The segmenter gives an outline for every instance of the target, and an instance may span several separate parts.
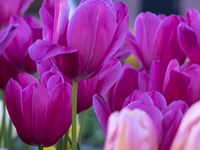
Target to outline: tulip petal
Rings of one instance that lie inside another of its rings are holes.
[[[107,128],[107,124],[108,118],[111,113],[111,111],[105,100],[103,99],[104,98],[98,95],[94,95],[93,98],[93,102],[94,110],[99,122],[104,133],[105,134],[106,134]]]
[[[199,127],[200,109],[200,102],[198,102],[191,106],[184,116],[182,121],[177,132],[176,136],[170,149],[171,150],[175,150],[192,149],[197,149],[199,148],[199,144],[197,140],[199,136]]]
[[[187,12],[186,17],[188,25],[193,29],[195,33],[198,33],[200,32],[199,26],[200,22],[200,14],[198,10],[194,9],[188,9]],[[198,39],[200,39],[200,35],[198,34],[197,35]]]
[[[3,52],[7,47],[9,45],[15,34],[15,31],[17,27],[18,26],[14,25],[10,26],[12,25],[9,26],[4,29],[0,31],[0,54],[4,53]]]
[[[154,60],[156,61],[153,61],[151,66],[150,69],[150,77],[149,81],[150,79],[149,87],[150,89],[148,90],[155,90],[161,92],[162,92],[162,90],[165,74],[165,69],[163,65],[162,66],[162,62],[158,61]]]
[[[111,51],[107,49],[111,43],[117,27],[116,18],[115,14],[113,14],[113,11],[107,3],[106,1],[101,1],[95,0],[93,1],[86,1],[79,6],[76,10],[71,19],[69,23],[68,33],[67,36],[68,46],[71,48],[77,49],[79,52],[80,70],[81,68],[80,73],[84,76],[92,73],[100,67],[105,59],[105,57]]]
[[[173,15],[164,19],[160,25],[157,32],[154,45],[154,49],[156,56],[155,58],[161,60],[165,67],[166,66],[167,66],[171,59],[176,58],[180,64],[184,64],[183,63],[185,60],[185,56],[181,49],[179,45],[177,31],[178,25],[180,24],[181,20],[178,16]]]
[[[30,46],[29,50],[29,54],[32,59],[37,62],[40,62],[52,57],[62,54],[70,54],[77,53],[77,50],[73,49],[69,49],[65,47],[59,45],[53,44],[50,42],[42,40],[38,40],[31,46]]]
[[[103,66],[103,67],[99,74],[97,75],[98,77],[99,82],[98,83],[97,88],[97,92],[100,93],[102,94],[100,95],[105,95],[109,90],[116,82],[119,78],[121,74],[121,65],[120,61],[116,60],[117,59],[113,59],[109,61]]]
[[[97,93],[100,94],[97,92],[96,91],[98,83],[98,79],[97,76],[95,76],[87,80],[80,80],[78,84],[78,89],[77,110],[78,113],[82,111],[87,109],[92,106],[92,99],[93,95]]]
[[[29,74],[25,73],[20,73],[18,76],[20,83],[20,84],[22,88],[26,88],[28,86],[32,84],[38,83],[38,80],[37,82],[36,78]]]
[[[123,68],[123,72],[119,80],[114,86],[112,90],[114,90],[109,92],[108,98],[107,98],[112,109],[112,111],[120,110],[121,109],[126,98],[127,97],[133,92],[133,90],[137,89],[138,85],[138,72],[129,65],[127,63]]]
[[[142,56],[144,59],[144,63],[147,64],[143,66],[150,66],[152,61],[152,57],[153,59],[155,55],[155,53],[153,50],[153,45],[156,40],[155,41],[155,36],[157,32],[157,29],[160,23],[161,23],[161,19],[154,14],[149,12],[145,13],[142,13],[138,15],[135,21],[135,32],[136,40],[138,44],[139,49],[137,49],[142,51]],[[141,52],[136,52],[137,54]],[[137,50],[136,48],[135,50]]]
[[[69,1],[67,0],[57,0],[51,1],[45,0],[40,10],[40,16],[41,16],[44,27],[44,39],[50,41],[51,41],[55,44],[59,44],[65,46],[67,46],[66,36],[67,32],[68,21],[69,9]]]
[[[150,117],[144,112],[140,110],[136,109],[132,111],[125,109],[123,109],[120,113],[116,112],[112,114],[109,118],[108,127],[108,133],[106,137],[105,145],[104,146],[104,150],[123,150],[121,149],[130,150],[134,150],[138,149],[143,150],[148,150],[152,149],[153,150],[157,150],[158,148],[158,140],[156,136],[156,131],[152,121]]]
[[[165,98],[162,94],[156,91],[148,91],[147,93],[151,98],[152,99],[154,104],[160,111],[164,109],[167,105]]]
[[[72,90],[72,86],[67,83],[63,83],[65,84],[59,84],[52,90],[51,97],[51,101],[49,101],[49,106],[47,111],[49,120],[47,120],[48,123],[46,124],[51,124],[52,129],[50,128],[46,128],[46,133],[50,134],[48,135],[49,139],[47,139],[47,144],[48,142],[50,146],[51,145],[56,143],[57,139],[59,139],[66,133],[69,128],[71,124],[71,120],[72,112],[71,114],[72,106],[72,94],[71,96]],[[54,129],[53,128],[58,130],[55,132],[48,132]],[[51,117],[55,115],[56,113],[56,117]],[[55,109],[55,108],[60,108],[56,110]]]
[[[118,25],[116,31],[114,35],[113,40],[109,48],[107,49],[110,51],[109,55],[105,56],[108,58],[115,54],[120,48],[123,43],[121,42],[124,41],[128,31],[129,22],[128,9],[124,3],[120,2],[117,2],[115,3],[114,4],[116,10],[117,16],[117,21]]]
[[[184,52],[189,58],[192,62],[200,63],[199,56],[200,58],[200,47],[198,41],[197,36],[193,30],[193,29],[188,26],[187,25],[182,23],[182,24],[179,25],[178,32],[180,44],[181,47]]]

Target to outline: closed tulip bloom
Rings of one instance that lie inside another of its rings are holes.
[[[180,64],[183,64],[186,57],[182,51],[179,44],[177,30],[179,24],[185,20],[182,17],[174,15],[168,16],[160,15],[156,15],[152,13],[148,12],[144,13],[142,13],[138,15],[135,21],[135,27],[134,25],[135,34],[134,36],[130,34],[129,35],[129,40],[128,44],[132,50],[133,53],[139,61],[141,65],[141,67],[149,71],[151,64],[153,60],[160,60],[165,67],[166,68],[168,64],[171,59],[177,59]]]
[[[170,147],[174,139],[178,129],[180,125],[180,123],[184,115],[188,108],[187,104],[183,101],[181,100],[177,100],[179,101],[174,101],[170,104],[164,109],[162,110],[163,116],[162,124],[163,130],[163,134],[159,149],[160,150],[169,150]]]
[[[180,45],[184,53],[185,53],[192,63],[196,63],[200,64],[200,40],[200,28],[199,30],[200,22],[200,14],[198,10],[194,9],[190,9],[187,11],[186,18],[187,22],[185,23],[181,23],[179,26],[178,30],[178,34]]]
[[[62,0],[51,2],[46,0],[43,5],[40,12],[41,17],[43,21],[44,29],[43,31],[44,35],[43,40],[38,40],[31,46],[29,51],[31,58],[37,62],[40,62],[45,60],[51,58],[62,73],[68,77],[72,79],[81,80],[89,78],[97,74],[103,65],[119,50],[123,43],[125,39],[126,35],[128,31],[128,10],[124,3],[118,2],[114,3],[110,0],[85,0],[81,2],[68,22],[68,18],[67,15],[69,11],[68,1]]]
[[[191,105],[200,99],[200,82],[199,78],[200,74],[200,65],[196,64],[186,63],[184,65],[180,66],[177,60],[171,60],[167,68],[165,75],[163,86],[163,95],[165,96],[168,103],[168,104],[175,100],[179,100],[180,99],[185,101],[189,106]]]
[[[1,7],[0,12],[1,16],[0,21],[0,27],[7,24],[11,16],[18,15],[18,16],[23,14],[28,8],[33,1],[33,0],[8,0],[4,1],[0,1],[0,9]]]
[[[193,104],[186,113],[182,120],[179,128],[177,132],[176,136],[170,149],[171,150],[199,150],[200,146],[199,140],[200,130],[200,102],[196,102],[198,103]]]
[[[108,128],[106,139],[104,147],[104,150],[153,150],[157,150],[158,148],[158,141],[157,139],[155,127],[150,117],[144,111],[136,109],[131,111],[126,109],[124,109],[120,112],[116,112],[114,113],[109,117]]]
[[[50,146],[56,143],[58,139],[62,137],[69,128],[71,123],[71,91],[72,93],[71,85],[63,81],[63,79],[59,72],[45,72],[41,78],[41,84],[32,76],[27,74],[19,74],[19,82],[12,79],[9,81],[6,87],[5,98],[5,103],[12,121],[14,125],[21,140],[27,144],[41,146]]]

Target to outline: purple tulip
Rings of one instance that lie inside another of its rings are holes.
[[[119,110],[120,110],[123,108],[135,109],[137,108],[143,110],[149,114],[152,119],[157,130],[157,135],[160,140],[161,140],[162,134],[162,126],[161,124],[163,116],[162,115],[161,110],[165,108],[166,106],[166,102],[164,97],[158,92],[144,92],[138,91],[136,90],[126,98],[126,101],[124,98],[124,102]],[[109,102],[101,96],[99,95],[95,95],[93,98],[93,102],[94,110],[96,114],[100,124],[104,132],[105,133],[106,133],[107,127],[107,122],[110,114],[116,110],[114,110],[112,109],[112,105],[115,105],[114,102],[110,104],[113,104],[110,106]]]
[[[179,41],[182,49],[185,54],[187,55],[191,62],[200,64],[200,44],[199,39],[200,41],[200,28],[199,30],[200,22],[200,14],[198,10],[193,9],[189,9],[187,12],[187,23],[182,23],[180,24],[178,29]]]
[[[89,79],[79,81],[78,85],[78,89],[77,108],[78,113],[82,111],[87,109],[92,106],[92,96],[95,94],[105,95],[115,83],[116,83],[119,78],[122,71],[121,70],[121,65],[119,61],[115,59],[113,59],[109,61],[108,62],[106,65],[105,64],[99,73],[95,76]]]
[[[155,90],[161,92],[162,94],[162,90],[165,74],[165,68],[159,60],[154,60],[152,63],[150,68],[149,73],[144,69],[139,71],[138,80],[138,88],[143,91]]]
[[[138,15],[135,21],[135,27],[134,25],[135,32],[135,36],[129,34],[129,36],[128,43],[133,52],[133,53],[139,61],[141,65],[141,67],[147,70],[149,70],[153,60],[160,60],[162,64],[166,67],[171,59],[172,59],[176,58],[179,62],[181,64],[185,61],[185,56],[181,49],[179,45],[177,31],[178,25],[182,22],[184,22],[184,19],[179,16],[173,15],[167,17],[165,16],[157,16],[152,13],[148,12],[146,13],[142,13]]]
[[[170,103],[175,100],[179,100],[180,99],[185,101],[189,106],[200,99],[200,82],[199,78],[200,74],[200,65],[187,63],[182,66],[179,66],[179,64],[177,60],[172,60],[169,64],[167,69],[166,72],[164,81],[163,86],[163,94],[166,98],[167,102]]]
[[[184,65],[180,66],[177,60],[173,59],[174,60],[171,60],[167,67],[166,71],[165,71],[164,67],[160,61],[154,61],[151,66],[150,69],[149,73],[145,70],[140,71],[139,74],[139,79],[138,83],[139,89],[145,91],[152,90],[156,90],[162,93],[166,99],[168,104],[172,103],[175,100],[180,100],[180,99],[186,102],[189,106],[200,99],[200,82],[199,78],[200,74],[200,65],[189,62],[185,63]]]
[[[36,70],[36,66],[35,62],[32,61],[28,54],[28,49],[31,44],[37,39],[42,38],[42,29],[40,25],[37,20],[33,17],[23,17],[25,18],[19,17],[12,17],[9,23],[12,24],[16,24],[18,25],[15,31],[15,35],[12,40],[8,45],[6,49],[4,50],[3,55],[7,60],[18,68],[22,70],[25,70],[29,72],[35,72]]]
[[[37,62],[40,62],[51,58],[63,74],[70,78],[78,80],[82,79],[86,79],[95,75],[101,68],[118,50],[122,45],[126,36],[128,29],[128,10],[126,6],[122,3],[118,2],[114,3],[110,0],[98,1],[100,0],[86,0],[82,1],[68,22],[68,18],[69,8],[68,1],[65,0],[53,1],[50,2],[46,0],[43,5],[40,11],[40,16],[41,16],[44,28],[43,33],[43,40],[38,40],[31,46],[29,51],[31,58]]]
[[[11,16],[13,16],[18,15],[18,16],[23,14],[28,8],[33,1],[34,0],[7,0],[5,1],[0,1],[0,9],[1,7],[0,12],[1,15],[0,20],[0,28],[5,25],[7,25],[8,22]]]
[[[173,102],[164,109],[162,110],[163,114],[162,126],[163,128],[163,134],[162,139],[160,145],[160,150],[169,150],[170,147],[172,143],[178,129],[181,121],[184,115],[187,110],[188,106],[187,105],[184,101],[178,100]]]
[[[122,71],[121,75],[119,79],[110,89],[106,94],[106,96],[105,96],[110,107],[112,111],[121,110],[123,106],[123,104],[125,100],[134,90],[138,88],[138,72],[129,65],[127,64],[125,64],[122,69]]]
[[[50,146],[56,143],[58,139],[62,137],[69,128],[71,123],[71,94],[72,90],[71,85],[64,81],[62,77],[59,72],[52,72],[48,71],[50,72],[45,72],[41,78],[41,84],[32,76],[24,73],[19,75],[19,83],[15,80],[11,79],[8,83],[6,87],[5,98],[6,106],[12,121],[17,130],[17,132],[22,141],[26,143],[31,145],[46,146]]]

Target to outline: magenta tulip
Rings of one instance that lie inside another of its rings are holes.
[[[193,9],[189,9],[187,12],[187,23],[181,23],[179,26],[178,30],[179,40],[181,47],[183,51],[187,56],[190,60],[191,62],[200,64],[200,41],[199,43],[200,37],[200,28],[199,30],[200,22],[200,14],[198,10]]]
[[[189,106],[191,105],[200,99],[200,82],[199,78],[200,74],[200,66],[197,64],[193,64],[187,63],[182,66],[179,66],[179,63],[176,61],[178,60],[172,60],[169,64],[167,69],[166,72],[164,81],[163,86],[163,94],[166,98],[167,102],[170,103],[175,100],[179,100],[180,99],[185,101]]]
[[[54,1],[49,2],[45,0],[40,11],[40,16],[41,16],[44,28],[43,31],[43,40],[38,40],[31,46],[29,51],[31,58],[37,62],[40,62],[51,58],[63,74],[70,78],[78,80],[82,79],[86,79],[95,75],[96,75],[103,65],[105,63],[117,52],[122,45],[126,36],[128,29],[128,10],[125,4],[118,2],[114,3],[110,0],[98,1],[100,0],[85,0],[81,2],[68,22],[68,18],[69,8],[68,1],[64,0]]]
[[[145,13],[142,13],[138,15],[135,21],[135,25],[134,28],[135,32],[135,36],[129,34],[129,45],[133,52],[133,53],[139,61],[141,65],[141,67],[147,69],[145,70],[149,70],[150,67],[153,60],[160,60],[162,64],[166,67],[171,59],[177,59],[181,65],[184,61],[186,57],[182,51],[179,44],[178,39],[177,29],[179,24],[185,20],[182,17],[174,15],[168,16],[169,17],[164,16],[156,15],[152,13],[148,12]]]
[[[28,49],[31,44],[37,39],[42,38],[42,29],[40,25],[37,20],[33,17],[23,17],[25,18],[19,17],[12,17],[9,23],[10,24],[16,24],[18,25],[15,31],[15,35],[12,40],[8,45],[6,49],[4,50],[3,55],[8,61],[21,70],[31,72],[35,72],[36,70],[36,65],[34,61],[32,60],[31,59],[28,54]]]
[[[163,134],[159,149],[162,150],[169,150],[170,147],[174,139],[178,129],[181,121],[184,115],[188,108],[187,104],[183,101],[180,100],[176,101],[175,101],[170,104],[164,109],[162,110],[163,116],[162,124],[163,130]]]
[[[59,72],[45,72],[41,78],[41,84],[33,76],[26,74],[19,74],[19,82],[12,79],[9,81],[6,87],[5,98],[5,103],[12,121],[14,125],[21,140],[27,144],[41,146],[50,146],[56,143],[58,139],[62,137],[69,128],[71,124],[71,94],[72,90],[71,85],[65,82]]]

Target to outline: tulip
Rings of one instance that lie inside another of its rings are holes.
[[[184,19],[179,16],[173,15],[167,17],[165,16],[156,15],[152,13],[148,12],[145,13],[142,13],[138,15],[135,21],[134,29],[135,31],[135,36],[134,36],[130,34],[129,33],[128,44],[132,50],[133,53],[139,61],[141,65],[141,67],[149,71],[151,65],[153,60],[160,60],[161,62],[164,66],[166,68],[168,64],[171,59],[177,59],[180,64],[183,64],[186,57],[185,56],[180,47],[178,40],[177,30],[178,26],[181,22],[184,22]]]
[[[148,115],[148,114],[141,110],[136,109],[131,111],[126,109],[124,109],[120,112],[116,112],[114,113],[109,117],[108,128],[106,139],[104,147],[104,150],[123,150],[121,149],[128,150],[157,150],[158,148],[158,139],[157,139],[155,127],[151,119]]]
[[[175,100],[182,100],[186,102],[189,106],[191,105],[200,99],[200,90],[199,84],[200,86],[200,81],[198,77],[200,76],[200,65],[192,63],[193,62],[188,62],[181,66],[179,64],[177,60],[173,59],[168,65],[166,70],[160,61],[153,61],[152,65],[151,65],[149,73],[145,70],[143,70],[139,72],[139,83],[138,85],[140,90],[146,91],[151,90],[156,90],[160,92],[164,95],[166,99],[168,104],[172,103]]]
[[[161,123],[163,118],[163,116],[161,112],[166,106],[166,101],[164,97],[158,92],[153,91],[149,92],[144,92],[136,90],[135,90],[125,99],[124,99],[122,104],[120,107],[122,108],[118,110],[120,110],[123,108],[127,108],[132,110],[135,109],[140,109],[148,113],[151,118],[152,118],[153,122],[156,127],[156,132],[160,140],[162,136],[162,127]],[[113,103],[109,103],[109,99],[106,99],[102,96],[98,95],[94,95],[93,98],[93,102],[94,110],[97,116],[99,122],[102,128],[104,133],[106,134],[107,126],[107,122],[109,117],[111,113],[115,111],[112,106],[117,104]]]
[[[123,70],[120,72],[122,72],[119,79],[109,90],[106,94],[106,96],[105,96],[112,111],[116,111],[122,109],[123,105],[123,104],[125,100],[133,91],[134,90],[138,88],[138,74],[137,70],[136,70],[129,65],[127,64],[125,64],[121,70]]]
[[[182,120],[176,135],[171,147],[170,150],[198,150],[200,146],[199,141],[200,127],[200,102],[196,102],[196,103],[192,105],[186,113]]]
[[[187,22],[185,23],[181,23],[178,28],[178,34],[180,45],[183,51],[193,64],[194,63],[198,63],[199,65],[200,61],[199,59],[200,57],[200,41],[199,43],[200,38],[199,34],[200,32],[199,28],[200,22],[200,14],[198,10],[194,9],[189,9],[187,12]]]
[[[187,105],[184,101],[178,100],[179,101],[175,101],[170,104],[165,108],[162,110],[163,116],[162,124],[163,130],[163,134],[159,149],[162,150],[169,150],[170,147],[176,134],[179,127],[181,121],[184,115],[187,110],[188,106]]]
[[[82,111],[87,109],[92,106],[92,96],[95,94],[105,95],[110,89],[117,81],[120,77],[121,72],[121,63],[117,59],[113,59],[109,61],[104,65],[99,73],[93,77],[89,79],[79,81],[78,86],[77,108],[77,111],[78,113]]]
[[[178,100],[180,99],[185,101],[189,106],[191,105],[200,99],[200,82],[199,78],[200,74],[200,66],[197,64],[195,64],[187,63],[182,66],[179,66],[179,64],[177,60],[172,60],[169,64],[166,71],[163,86],[163,90],[162,92],[164,96],[165,96],[168,103],[170,103],[174,100]]]
[[[103,64],[107,62],[119,49],[122,45],[126,36],[128,29],[128,10],[126,6],[122,2],[113,3],[112,1],[108,0],[101,1],[97,0],[92,1],[90,0],[86,0],[82,1],[68,22],[67,14],[68,16],[69,10],[68,1],[65,0],[53,1],[50,2],[46,0],[40,10],[40,14],[44,26],[43,33],[43,40],[38,40],[30,47],[29,51],[31,58],[37,62],[41,62],[51,58],[62,73],[71,79],[80,80],[86,79],[96,75],[98,71],[102,68]]]
[[[0,9],[1,7],[0,12],[1,16],[0,21],[0,27],[6,25],[8,22],[11,16],[19,15],[17,16],[24,14],[25,12],[33,1],[34,0],[14,0],[16,1],[11,0],[7,0],[5,1],[0,1]]]
[[[32,76],[24,73],[19,75],[19,81],[11,79],[8,83],[6,87],[5,96],[5,102],[11,119],[14,125],[21,140],[27,144],[41,146],[50,146],[56,143],[58,139],[62,137],[69,128],[71,124],[71,94],[72,90],[71,86],[67,82],[63,82],[63,78],[59,72],[50,72],[50,71],[43,74],[41,78],[41,84]]]
[[[138,84],[138,89],[142,90],[143,91],[155,90],[160,92],[162,93],[163,84],[165,75],[165,68],[162,63],[158,60],[154,60],[151,65],[150,70],[148,71],[144,69],[139,71],[138,76],[139,83]]]
[[[42,38],[42,29],[40,25],[37,20],[33,17],[23,17],[25,18],[15,16],[11,18],[9,24],[16,24],[18,25],[15,31],[15,35],[12,40],[8,45],[6,49],[4,50],[3,54],[6,59],[15,66],[21,70],[31,72],[35,72],[36,70],[36,65],[34,61],[30,59],[29,55],[28,54],[28,49],[31,44],[37,39]]]

